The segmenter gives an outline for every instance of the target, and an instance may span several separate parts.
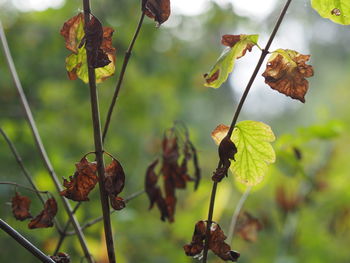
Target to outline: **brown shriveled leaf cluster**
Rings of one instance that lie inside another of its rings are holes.
[[[226,175],[227,178],[228,170],[229,168],[231,164],[231,163],[230,159],[236,161],[234,157],[237,152],[237,149],[235,145],[229,137],[225,136],[221,141],[218,148],[219,155],[221,166],[222,167],[217,168],[212,177],[212,180],[216,182],[220,182]],[[219,141],[221,140],[215,138],[222,138],[221,134],[225,134],[226,135],[228,133],[229,127],[225,125],[219,124],[215,129],[211,134],[211,135],[214,139],[215,140]]]
[[[58,252],[60,253],[57,253],[57,255],[51,256],[50,257],[54,262],[59,263],[70,263],[70,256],[66,253],[62,252]]]
[[[149,18],[153,19],[157,22],[157,26],[159,26],[166,21],[167,21],[171,13],[170,2],[170,0],[142,0],[142,10]]]
[[[89,201],[88,195],[95,186],[98,181],[98,178],[96,172],[96,162],[89,162],[84,156],[80,162],[76,164],[76,171],[73,176],[70,176],[70,181],[64,179],[63,185],[66,189],[60,192],[60,195],[65,196],[65,197],[74,201]]]
[[[298,193],[294,193],[290,191],[288,191],[285,187],[281,185],[276,188],[276,192],[275,199],[277,204],[281,210],[285,213],[291,212],[296,210],[299,206],[302,203],[303,199]]]
[[[12,210],[14,217],[18,220],[22,221],[29,218],[32,218],[32,216],[29,211],[29,206],[30,208],[31,201],[28,197],[19,195],[17,191],[15,195],[12,199]]]
[[[239,215],[237,223],[235,232],[241,236],[244,240],[252,242],[256,242],[257,241],[258,231],[260,231],[263,227],[262,223],[256,218],[254,217],[250,214],[246,212],[244,212]]]
[[[164,221],[168,218],[169,222],[174,222],[174,217],[177,199],[176,196],[176,189],[185,189],[189,181],[195,181],[195,191],[197,188],[201,177],[196,150],[192,143],[190,141],[187,132],[182,147],[180,147],[178,135],[176,134],[175,129],[170,129],[164,136],[162,143],[162,162],[160,172],[163,180],[165,197],[163,197],[162,191],[158,185],[158,180],[159,176],[156,174],[155,169],[159,161],[155,160],[148,168],[146,173],[145,184],[146,192],[150,200],[150,210],[156,202],[161,214],[161,220]],[[188,163],[192,158],[194,169],[194,178],[189,175],[188,168]]]
[[[225,241],[226,237],[219,225],[213,222],[210,229],[209,248],[211,250],[219,257],[223,260],[228,261],[236,262],[240,256],[239,252],[232,251],[229,245]],[[198,221],[195,226],[194,234],[193,234],[191,243],[184,246],[184,250],[187,256],[197,257],[203,250],[204,248],[204,243],[206,236],[206,222],[202,221]]]
[[[123,169],[121,165],[117,160],[113,158],[112,162],[105,168],[105,187],[106,191],[108,194],[110,199],[111,205],[115,210],[120,210],[124,208],[125,204],[124,199],[118,196],[122,191],[124,187],[125,183],[125,174]]]
[[[53,225],[53,220],[58,210],[57,204],[54,198],[50,198],[45,202],[44,209],[41,213],[29,222],[28,227],[31,229],[52,227]]]
[[[304,103],[305,99],[304,97],[308,89],[309,83],[305,78],[308,78],[314,75],[313,68],[311,65],[307,65],[306,62],[310,59],[310,55],[302,55],[295,51],[291,50],[282,50],[280,49],[273,53],[269,60],[265,71],[262,75],[265,79],[265,83],[269,85],[271,88],[292,98],[299,100]]]

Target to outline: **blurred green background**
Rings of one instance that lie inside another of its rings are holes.
[[[197,147],[203,177],[199,189],[195,192],[190,184],[187,190],[178,191],[178,202],[175,220],[172,224],[161,222],[159,212],[155,209],[148,211],[149,202],[145,194],[130,202],[125,209],[112,215],[117,257],[119,263],[174,263],[199,261],[185,256],[182,246],[190,242],[195,222],[206,218],[212,182],[210,178],[218,159],[216,146],[210,137],[211,132],[219,123],[230,124],[234,108],[259,56],[258,48],[237,61],[231,80],[219,90],[204,88],[202,74],[208,71],[223,49],[219,42],[222,34],[260,33],[260,46],[264,46],[284,2],[280,0],[258,1],[173,1],[174,10],[171,19],[159,28],[147,17],[133,52],[105,145],[106,150],[118,158],[127,174],[126,186],[122,196],[127,196],[143,188],[146,167],[160,152],[160,144],[164,130],[172,126],[173,120],[183,120],[189,128],[192,140]],[[262,121],[272,126],[277,138],[274,147],[277,153],[277,161],[271,168],[263,183],[253,189],[243,208],[260,220],[265,227],[259,232],[257,242],[246,242],[238,235],[234,236],[232,248],[241,253],[240,263],[349,262],[350,226],[349,148],[350,42],[349,27],[335,24],[320,17],[311,7],[309,1],[293,1],[271,49],[284,48],[294,49],[303,54],[310,54],[315,76],[309,80],[310,86],[305,105],[269,89],[259,73],[240,118]],[[93,150],[93,142],[88,87],[79,80],[68,81],[63,60],[69,53],[59,32],[63,23],[82,9],[81,1],[40,1],[0,0],[0,17],[6,32],[16,66],[43,140],[59,178],[71,176],[75,169],[74,164],[87,152]],[[55,191],[36,149],[2,52],[0,52],[0,125],[14,142],[34,180],[42,190]],[[124,53],[133,34],[140,14],[140,0],[101,1],[92,1],[93,12],[104,24],[115,29],[113,42],[117,50],[117,72],[119,72]],[[26,222],[18,222],[12,217],[10,201],[14,193],[14,187],[0,185],[0,216],[46,253],[52,254],[59,237],[54,228],[28,230]],[[231,175],[219,185],[214,218],[226,233],[234,209],[244,189]],[[27,184],[5,142],[0,137],[0,181],[11,181]],[[0,231],[0,262],[38,262],[4,233]],[[101,222],[84,230],[90,248],[98,262],[107,262]],[[77,214],[81,223],[102,215],[96,188],[90,195],[90,202],[83,203]],[[116,81],[116,76],[99,85],[101,115],[104,121]],[[73,236],[66,239],[61,250],[70,254],[74,263],[83,259],[77,238]],[[293,211],[284,211],[276,201],[276,189],[282,187],[291,201],[301,196]],[[32,198],[32,214],[38,214],[42,207],[35,195],[20,188],[21,193]],[[58,217],[62,224],[67,218],[58,197],[60,211]],[[222,262],[210,253],[210,262]],[[303,158],[299,159],[295,152],[301,152]]]

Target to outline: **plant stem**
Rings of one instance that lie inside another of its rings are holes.
[[[47,256],[24,237],[9,225],[4,221],[0,218],[0,228],[13,238],[21,245],[36,257],[42,262],[47,263],[55,263],[52,259]]]
[[[119,94],[120,89],[124,79],[124,77],[128,63],[132,53],[133,48],[139,33],[142,26],[145,14],[142,12],[140,19],[137,26],[136,30],[128,48],[125,54],[123,63],[119,76],[118,82],[117,82],[113,97],[110,105],[108,111],[103,131],[102,141],[104,142],[108,131],[111,119],[112,114]]]
[[[103,147],[101,131],[100,118],[99,110],[97,89],[96,82],[95,69],[89,63],[91,55],[89,51],[86,49],[88,66],[89,86],[90,90],[91,110],[93,126],[94,140],[96,156],[97,168],[98,175],[99,181],[100,199],[102,210],[104,225],[105,239],[109,261],[109,263],[116,263],[114,248],[112,229],[110,217],[109,202],[108,195],[105,189],[105,175],[103,153]],[[91,11],[90,8],[90,0],[83,0],[84,14],[84,18],[85,26],[89,24]]]
[[[82,229],[83,230],[103,220],[102,216],[89,221],[81,227]],[[132,194],[123,201],[126,203],[127,203],[136,198],[146,192],[144,191],[146,190],[141,190]],[[65,235],[73,235],[76,233],[72,232],[69,232]],[[118,210],[113,210],[109,213],[112,214]]]
[[[235,229],[236,224],[238,219],[238,217],[246,200],[249,195],[252,188],[252,186],[248,186],[245,191],[242,195],[239,201],[236,206],[234,213],[233,213],[229,229],[228,234],[227,243],[231,245],[232,247],[232,242],[233,236]]]
[[[237,121],[242,108],[245,101],[248,95],[252,85],[259,71],[264,60],[269,52],[269,49],[282,22],[284,18],[290,4],[292,0],[287,0],[285,5],[281,12],[273,30],[267,43],[265,47],[262,51],[260,58],[250,79],[247,85],[238,105],[235,111],[234,116],[232,121],[228,132],[226,136],[230,138]],[[213,212],[214,212],[215,199],[217,188],[217,182],[214,182],[212,187],[211,196],[208,215],[206,235],[205,243],[203,253],[203,258],[202,262],[205,263],[207,262],[207,255],[209,247],[210,231],[210,227],[212,223]],[[219,160],[218,168],[222,167],[221,166],[221,162]]]
[[[45,204],[45,200],[44,199],[40,194],[40,192],[36,185],[32,179],[28,171],[24,165],[23,161],[16,148],[12,141],[10,139],[2,128],[0,126],[0,132],[3,137],[8,145],[23,173],[26,178],[34,190],[35,190],[37,195],[39,199],[42,203],[43,205]],[[62,230],[56,217],[54,219],[55,226],[60,235],[61,233],[62,235]]]
[[[14,182],[6,181],[0,181],[0,185],[12,185],[18,187],[23,188],[36,193],[39,194],[47,194],[50,192],[46,191],[40,191],[36,189],[22,185]]]
[[[0,35],[2,46],[8,66],[10,70],[13,80],[21,101],[25,114],[33,135],[35,142],[37,146],[42,159],[47,170],[56,188],[57,192],[61,192],[62,187],[54,170],[43,144],[35,121],[33,116],[27,99],[24,92],[19,78],[11,55],[6,38],[2,25],[0,20]],[[61,198],[64,208],[69,216],[79,240],[80,244],[87,259],[89,263],[93,263],[94,262],[91,256],[88,248],[83,234],[81,231],[79,223],[72,213],[72,209],[69,202],[62,195]]]
[[[60,234],[60,238],[57,244],[53,255],[57,255],[57,254],[59,251],[64,240],[67,236],[67,231],[70,224],[70,220],[68,220],[65,225],[65,226]],[[74,215],[76,211],[77,211],[81,204],[81,202],[78,202],[78,203],[74,208],[72,212]],[[81,229],[83,229],[82,227]],[[75,233],[74,231],[73,233]]]

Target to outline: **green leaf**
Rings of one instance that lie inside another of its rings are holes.
[[[234,42],[232,46],[226,48],[223,52],[218,59],[216,63],[208,73],[204,74],[205,82],[205,86],[214,88],[218,88],[227,80],[228,76],[232,71],[234,66],[235,60],[245,55],[247,50],[251,51],[252,47],[256,45],[258,40],[258,35],[236,35],[238,41]],[[222,42],[227,45],[224,41]]]
[[[231,139],[237,147],[237,152],[235,156],[236,161],[231,161],[230,169],[237,180],[246,185],[256,185],[262,181],[267,172],[268,164],[276,162],[275,152],[270,143],[274,141],[275,137],[273,132],[269,126],[261,122],[246,120],[238,123],[235,128],[232,134]],[[227,135],[228,127],[220,124],[212,133],[212,137],[217,144]]]
[[[350,23],[350,1],[348,0],[312,0],[311,2],[312,6],[322,17],[327,18],[336,23],[344,25],[349,25]]]

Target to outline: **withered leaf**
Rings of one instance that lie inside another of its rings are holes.
[[[41,213],[29,222],[28,226],[30,229],[51,227],[55,224],[53,224],[53,220],[58,210],[57,204],[54,198],[50,198],[45,202],[44,209]]]
[[[220,182],[224,177],[225,176],[227,177],[228,170],[231,164],[231,163],[230,159],[236,161],[234,157],[237,152],[237,148],[230,138],[226,136],[221,140],[221,141],[218,148],[219,156],[222,167],[220,167],[215,171],[213,177],[212,175],[212,180],[216,182]]]
[[[114,74],[115,68],[115,49],[112,45],[112,35],[114,31],[111,27],[103,27],[96,17],[92,16],[90,21],[84,31],[84,17],[82,13],[80,13],[76,16],[75,16],[64,23],[60,33],[65,38],[66,48],[73,52],[73,53],[66,58],[66,68],[70,79],[73,80],[79,78],[88,83],[88,69],[86,56],[88,51],[90,55],[89,65],[94,68],[96,68],[95,72],[96,74],[96,81],[101,82]]]
[[[217,256],[226,261],[231,261],[236,262],[241,255],[237,252],[231,250],[230,246],[223,241],[227,238],[226,237],[221,229],[219,225],[213,222],[210,229],[209,249],[213,251]],[[196,223],[194,232],[191,243],[184,246],[185,253],[189,256],[197,256],[203,251],[204,247],[204,243],[206,236],[206,224],[203,220]]]
[[[197,152],[193,144],[190,141],[190,146],[192,153],[193,163],[195,171],[194,179],[195,183],[194,186],[194,190],[197,190],[198,187],[201,179],[201,173],[198,160]]]
[[[157,22],[157,26],[159,26],[163,23],[168,20],[169,17],[171,12],[170,5],[170,0],[142,0],[142,11],[149,17],[153,19]]]
[[[297,99],[304,103],[305,99],[304,97],[308,89],[309,83],[305,78],[308,78],[314,75],[313,68],[311,65],[307,65],[306,62],[310,59],[310,55],[302,55],[297,52],[292,50],[287,50],[279,49],[274,51],[269,60],[265,71],[262,75],[265,79],[265,83],[269,85],[273,89],[290,97],[294,99]]]
[[[12,199],[12,210],[14,217],[18,220],[22,221],[26,219],[31,218],[32,216],[29,211],[29,206],[30,208],[31,201],[28,197],[19,195],[17,191],[15,195]]]
[[[105,189],[108,194],[110,199],[111,205],[115,210],[120,210],[124,208],[125,208],[125,203],[123,198],[117,196],[122,192],[125,184],[125,174],[123,169],[119,161],[113,158],[112,162],[105,168]]]
[[[51,259],[57,263],[70,263],[70,257],[67,253],[61,252],[57,253],[57,255],[51,256],[50,257]]]
[[[96,162],[89,162],[84,156],[80,162],[76,164],[76,171],[73,176],[74,177],[70,176],[70,181],[64,179],[63,186],[68,188],[60,192],[60,195],[65,196],[65,197],[74,201],[89,201],[88,195],[95,186],[98,181],[98,178],[96,174]]]
[[[262,225],[258,219],[254,217],[250,214],[246,212],[244,212],[239,215],[236,227],[236,233],[238,233],[244,240],[252,242],[256,242],[257,240],[258,231],[262,230]]]
[[[287,191],[287,189],[283,186],[281,185],[276,188],[276,192],[275,199],[279,207],[284,213],[291,212],[297,209],[301,203],[303,198],[297,193],[290,191],[292,190]]]

